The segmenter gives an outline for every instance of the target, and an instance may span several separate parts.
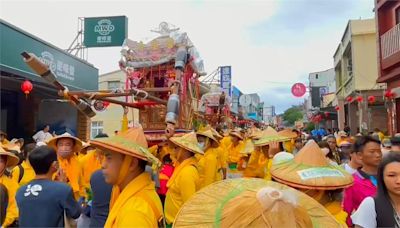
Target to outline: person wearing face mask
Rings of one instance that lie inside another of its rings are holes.
[[[199,183],[201,188],[205,187],[217,181],[218,179],[218,157],[219,153],[218,150],[219,144],[217,139],[213,135],[212,130],[208,130],[204,131],[197,131],[197,138],[199,142],[199,146],[204,152],[204,156],[199,160],[198,165],[199,176],[200,180]]]
[[[164,211],[167,225],[167,227],[171,227],[179,210],[182,206],[199,188],[199,174],[197,166],[197,162],[194,156],[195,153],[204,154],[203,150],[199,147],[196,133],[192,132],[179,137],[171,137],[169,140],[177,146],[176,153],[176,158],[179,165],[175,169],[173,174],[167,183],[168,191],[166,195]]]
[[[77,138],[73,136],[68,133],[63,134],[53,138],[48,142],[48,146],[49,146],[55,149],[57,153],[59,165],[59,170],[55,176],[55,180],[61,181],[67,183],[72,188],[74,195],[75,199],[79,199],[82,197],[86,197],[86,193],[82,174],[82,170],[78,159],[76,153],[80,150],[82,146],[82,142]]]

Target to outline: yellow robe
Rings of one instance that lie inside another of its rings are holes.
[[[19,187],[20,186],[26,185],[29,182],[35,178],[35,173],[32,167],[29,163],[29,161],[26,161],[26,160],[21,163],[22,168],[24,169],[24,173],[19,183]],[[18,183],[18,181],[20,174],[20,168],[17,166],[13,168],[12,173],[12,179],[16,182]]]
[[[241,150],[242,152],[245,146],[245,145],[243,141],[241,141],[237,144],[239,145],[234,146],[233,144],[231,145],[228,151],[228,163],[235,163],[239,162],[241,155]]]
[[[172,224],[177,214],[184,203],[199,189],[198,185],[199,180],[199,176],[198,171],[196,167],[197,166],[196,159],[193,157],[184,161],[178,166],[176,168],[173,174],[167,184],[168,190],[166,195],[165,206],[164,211],[167,224]]]
[[[86,192],[83,179],[81,166],[77,158],[77,156],[73,155],[72,157],[68,159],[64,159],[60,157],[58,159],[60,168],[64,171],[68,179],[68,180],[67,184],[72,188],[74,195],[75,199],[77,200],[81,197],[86,197]]]
[[[19,215],[17,206],[15,198],[16,193],[19,187],[18,183],[12,179],[4,175],[3,174],[0,178],[0,183],[4,185],[7,189],[8,193],[8,204],[6,212],[6,217],[1,227],[6,227],[13,223],[18,217]]]
[[[128,184],[119,195],[114,204],[108,216],[105,226],[107,228],[116,227],[158,227],[158,222],[162,217],[162,205],[160,199],[156,193],[154,184],[151,179],[148,173],[142,173]]]
[[[207,149],[204,155],[199,161],[198,164],[199,180],[200,178],[199,184],[201,189],[202,188],[207,186],[219,180],[218,165],[219,167],[218,160],[218,148],[211,148]]]
[[[93,173],[98,170],[101,169],[101,159],[99,155],[95,150],[94,151],[90,151],[84,156],[79,160],[82,169],[82,173],[83,183],[85,189],[90,189],[90,178]]]
[[[268,168],[268,162],[269,160],[260,149],[261,148],[258,148],[254,151],[253,151],[250,157],[248,165],[245,171],[244,172],[244,177],[248,177],[265,178],[269,169]]]
[[[265,175],[264,179],[269,181],[273,179],[272,178],[270,171],[272,164],[272,159],[267,159],[266,164],[266,168]]]
[[[327,203],[324,206],[335,218],[340,224],[347,226],[346,221],[348,215],[343,209],[341,206],[341,202],[335,201]]]

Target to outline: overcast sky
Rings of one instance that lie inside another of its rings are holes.
[[[233,83],[244,93],[258,93],[266,104],[275,105],[278,112],[282,112],[292,105],[302,103],[304,98],[294,98],[290,92],[291,85],[297,82],[307,83],[308,73],[327,69],[333,67],[333,55],[349,19],[373,18],[374,0],[306,0],[254,1],[150,1],[94,1],[90,0],[70,1],[38,1],[0,0],[0,17],[5,20],[65,50],[70,45],[77,33],[78,17],[126,15],[129,19],[129,38],[136,40],[148,40],[157,36],[149,31],[157,28],[160,22],[166,21],[186,32],[199,51],[205,63],[206,71],[211,74],[218,66],[232,65]],[[100,70],[100,74],[117,70],[120,57],[118,46],[109,48],[94,48],[89,50],[89,61]]]

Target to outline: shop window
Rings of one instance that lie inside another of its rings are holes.
[[[91,126],[91,139],[94,139],[98,134],[103,133],[103,121],[92,121]]]
[[[121,85],[120,81],[108,81],[108,86],[107,84],[108,90],[113,90],[117,89],[121,87]]]

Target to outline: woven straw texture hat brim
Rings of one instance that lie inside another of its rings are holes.
[[[293,138],[297,138],[298,136],[297,134],[290,129],[285,129],[283,130],[278,132],[279,135],[293,139]]]
[[[51,138],[47,143],[48,146],[51,147],[57,151],[57,144],[56,146],[57,140],[65,138],[69,138],[75,141],[75,144],[73,150],[74,152],[78,152],[81,151],[82,147],[82,141],[79,139],[71,135],[67,134],[63,134],[56,137]]]
[[[191,152],[200,154],[204,154],[204,151],[198,146],[198,142],[196,136],[197,135],[193,132],[184,135],[180,137],[171,137],[170,140],[172,142],[176,145],[182,148]]]
[[[212,140],[218,144],[219,144],[219,142],[214,136],[211,130],[206,130],[208,131],[201,131],[197,132],[197,135],[200,135],[208,138]]]
[[[317,144],[313,141],[309,141],[298,153],[293,159],[277,164],[272,164],[270,171],[273,178],[278,181],[293,187],[307,189],[331,190],[345,188],[351,186],[353,183],[353,177],[346,171],[339,166],[330,164]]]
[[[292,187],[304,189],[327,190],[332,190],[345,188],[350,187],[353,183],[353,177],[340,167],[335,165],[330,165],[323,167],[308,166],[303,164],[298,164],[293,160],[289,160],[278,164],[273,164],[270,171],[273,178],[277,181]]]
[[[287,137],[276,135],[273,135],[269,136],[263,136],[259,139],[254,141],[254,145],[257,146],[264,146],[269,144],[273,142],[281,142],[290,141],[291,139]]]
[[[19,161],[19,158],[17,156],[10,152],[5,151],[1,146],[0,148],[0,155],[4,155],[7,156],[7,162],[6,167],[8,168],[13,167],[17,165],[18,165]]]
[[[236,137],[242,140],[243,140],[243,135],[242,137],[241,133],[235,131],[231,131],[229,134],[232,136]]]
[[[110,151],[119,153],[134,157],[139,159],[144,160],[152,164],[153,166],[158,167],[161,165],[161,162],[153,155],[151,153],[147,148],[138,144],[133,141],[126,138],[121,135],[117,135],[109,138],[102,138],[96,139],[91,141],[91,145],[92,145],[99,149],[103,151]]]
[[[212,184],[202,189],[196,193],[183,205],[178,213],[174,222],[174,227],[210,227],[222,227],[224,217],[222,215],[225,209],[225,206],[237,197],[247,192],[252,191],[256,192],[261,189],[267,187],[289,192],[291,196],[296,198],[297,202],[297,207],[303,208],[312,223],[312,227],[342,227],[329,212],[325,208],[312,198],[305,194],[289,187],[276,182],[255,178],[239,178],[237,179],[229,179]],[[259,213],[259,217],[263,215],[259,212],[260,205],[253,205],[247,209],[254,211],[251,213]],[[247,210],[233,210],[233,218],[237,217]],[[288,216],[286,211],[276,211],[280,217]],[[250,224],[252,221],[245,221]],[[272,213],[270,211],[266,213]]]

